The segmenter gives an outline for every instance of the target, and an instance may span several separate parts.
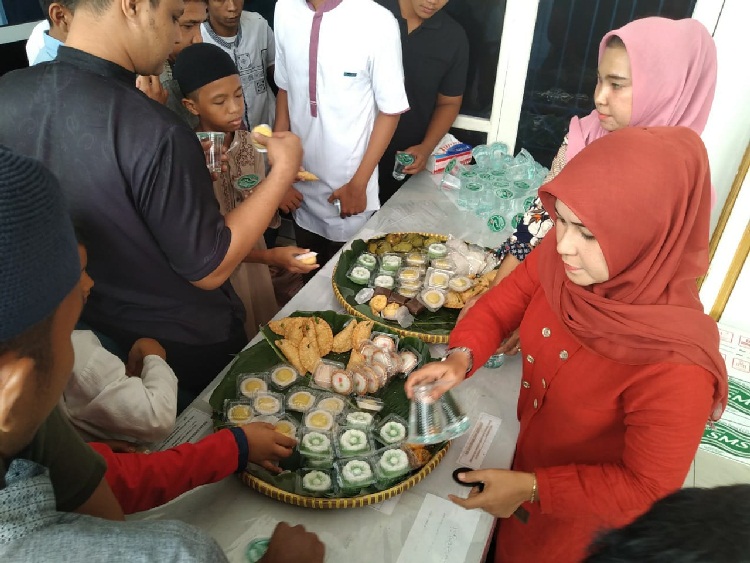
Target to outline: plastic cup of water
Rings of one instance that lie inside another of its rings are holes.
[[[415,157],[408,153],[401,151],[396,153],[393,172],[392,174],[394,179],[401,181],[405,179],[407,174],[403,170],[415,162]]]
[[[225,133],[221,132],[200,132],[196,134],[203,146],[207,166],[211,173],[218,174],[221,172],[221,159],[222,149],[225,138]]]

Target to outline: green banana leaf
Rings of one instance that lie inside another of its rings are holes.
[[[356,284],[347,277],[347,273],[356,262],[358,256],[367,249],[367,241],[357,239],[352,242],[351,249],[344,251],[341,255],[338,262],[333,280],[339,291],[348,304],[367,317],[373,320],[380,325],[390,328],[401,329],[397,322],[384,319],[372,312],[368,304],[358,305],[354,297],[364,286]],[[455,326],[460,310],[455,309],[442,308],[435,312],[424,311],[419,314],[408,330],[415,332],[436,335],[448,335]]]
[[[217,429],[224,426],[223,413],[225,400],[237,398],[236,383],[238,375],[246,373],[258,373],[267,371],[275,365],[286,360],[282,352],[273,343],[283,337],[274,333],[267,325],[260,329],[265,339],[237,355],[226,375],[211,395],[209,402],[213,410],[214,424]],[[392,413],[408,420],[409,408],[409,401],[404,392],[404,379],[396,377],[374,395],[383,401],[384,409],[379,413],[380,419]],[[296,481],[294,473],[285,472],[279,475],[274,475],[261,468],[252,466],[251,473],[262,480],[288,492],[295,492]],[[332,311],[297,311],[291,316],[313,316],[321,318],[329,323],[335,335],[345,327],[354,317]],[[421,355],[420,367],[431,360],[428,345],[419,339],[411,337],[400,337],[399,350],[409,346]],[[282,462],[281,467],[292,472],[300,467],[300,458],[296,450],[294,454]],[[343,354],[328,354],[325,358],[347,364],[350,354],[348,352]],[[295,382],[295,387],[311,386],[311,376],[306,376]],[[299,424],[302,420],[302,414],[290,410],[287,415],[294,417]],[[433,454],[445,445],[443,443],[428,447]],[[395,332],[383,327],[376,327],[374,330],[395,335]],[[375,487],[368,487],[362,494],[376,491]],[[350,496],[357,496],[358,492],[353,492]],[[351,406],[357,406],[351,401]]]

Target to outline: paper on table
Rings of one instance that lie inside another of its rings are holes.
[[[393,512],[401,497],[398,495],[382,502],[370,505],[368,506],[371,508],[386,515],[390,516]]]
[[[160,443],[154,446],[154,451],[161,451],[187,442],[194,443],[198,441],[211,433],[213,429],[211,415],[193,407],[188,407],[180,416],[174,429],[167,438]]]
[[[461,466],[469,467],[476,470],[480,469],[495,436],[498,431],[501,424],[501,419],[486,413],[481,413],[473,427],[471,432],[461,453],[458,458],[457,463]]]
[[[448,563],[464,561],[480,518],[480,511],[468,511],[449,501],[431,494],[427,494],[400,554],[397,563]]]

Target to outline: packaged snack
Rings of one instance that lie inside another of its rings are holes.
[[[304,468],[297,471],[297,475],[298,479],[297,484],[297,489],[301,495],[316,497],[325,496],[333,496],[335,493],[333,472],[330,470],[314,468]]]
[[[400,255],[393,253],[386,253],[381,256],[381,261],[380,266],[382,270],[387,272],[394,273],[398,271],[402,265],[402,259]]]
[[[390,414],[380,421],[375,429],[374,434],[378,441],[387,446],[403,443],[407,436],[407,422],[402,418],[394,414]]]
[[[375,481],[375,477],[372,462],[368,457],[347,459],[337,461],[335,465],[338,482],[340,487],[345,490],[359,490],[370,485]]]
[[[250,402],[241,398],[240,400],[229,400],[225,401],[224,410],[225,415],[224,416],[226,422],[230,425],[239,425],[249,423],[253,419],[254,415]]]
[[[279,390],[284,390],[297,381],[299,374],[295,368],[289,364],[278,364],[272,368],[270,372],[270,379],[272,384]]]
[[[266,373],[248,373],[238,375],[237,380],[237,395],[251,398],[258,392],[268,390],[267,375]]]
[[[423,267],[427,265],[428,261],[427,255],[420,251],[413,251],[406,254],[405,262],[408,266],[412,266]]]
[[[359,456],[368,456],[375,451],[368,432],[357,428],[340,428],[336,435],[336,450],[339,458],[343,458]]]
[[[441,290],[433,288],[429,288],[421,292],[418,299],[424,304],[426,308],[432,312],[439,310],[445,304],[445,292]]]
[[[455,276],[450,279],[448,283],[448,287],[453,291],[460,293],[469,289],[473,286],[473,281],[469,278],[465,276]]]
[[[315,404],[317,397],[314,391],[308,388],[300,387],[296,387],[289,392],[286,396],[286,406],[289,411],[305,412],[309,411]]]
[[[259,415],[284,415],[284,410],[283,395],[277,393],[267,392],[257,392],[252,399],[253,410]]]
[[[373,254],[366,252],[359,255],[357,259],[357,264],[365,268],[370,271],[374,271],[377,267],[378,264],[377,257]]]
[[[315,408],[307,412],[304,418],[304,422],[307,427],[315,430],[330,431],[334,425],[334,416],[330,411],[319,408]]]
[[[363,266],[357,265],[351,267],[348,273],[347,272],[347,277],[354,283],[360,285],[366,285],[370,282],[371,273],[368,269]]]
[[[339,423],[341,426],[357,428],[364,430],[368,430],[374,426],[375,422],[375,417],[372,413],[356,410],[350,410],[342,415]]]
[[[346,402],[341,397],[331,393],[321,393],[318,398],[316,408],[325,410],[335,415],[341,414],[346,406]]]
[[[447,289],[452,276],[452,272],[445,270],[440,270],[433,268],[428,268],[425,281],[425,286],[429,288]]]
[[[318,364],[313,374],[313,382],[318,386],[325,389],[330,389],[332,385],[332,377],[335,370],[343,370],[345,366],[341,363],[326,359],[322,359]]]
[[[358,408],[364,411],[373,412],[379,412],[383,410],[384,406],[383,401],[379,398],[368,396],[364,396],[356,398],[356,403]]]
[[[375,331],[371,335],[371,343],[382,350],[393,351],[398,350],[399,338],[397,335]]]

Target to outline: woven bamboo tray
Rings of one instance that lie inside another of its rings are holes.
[[[424,332],[412,331],[401,327],[396,323],[389,323],[384,320],[367,316],[356,309],[351,305],[341,293],[336,283],[336,273],[339,264],[337,263],[333,270],[332,279],[332,285],[334,294],[336,298],[348,314],[352,315],[360,319],[373,321],[378,325],[386,327],[402,336],[414,337],[428,343],[437,344],[449,343],[449,334],[435,334]],[[441,234],[417,232],[416,234],[426,237],[432,237],[444,242],[449,238],[445,235]],[[400,232],[391,234],[406,235],[412,233]],[[377,237],[378,239],[384,237]]]
[[[273,499],[284,503],[307,508],[320,509],[339,509],[363,507],[382,502],[400,494],[417,484],[433,471],[443,458],[450,446],[450,441],[443,448],[439,450],[421,470],[407,479],[388,489],[374,493],[356,497],[338,498],[308,497],[289,492],[276,487],[247,472],[242,473],[241,478],[246,485],[260,493]]]

